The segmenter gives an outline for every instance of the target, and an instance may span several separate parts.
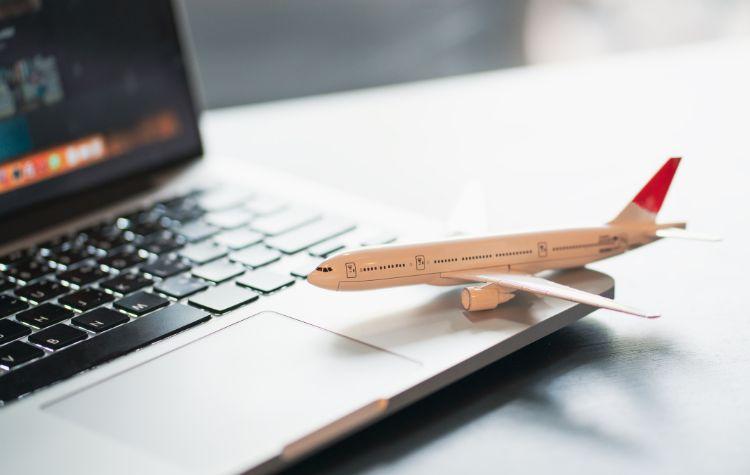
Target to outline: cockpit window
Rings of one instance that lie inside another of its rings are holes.
[[[332,272],[333,270],[331,266],[324,267],[320,266],[322,267],[316,267],[317,272],[318,271],[325,272]]]

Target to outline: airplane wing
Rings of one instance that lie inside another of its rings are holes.
[[[550,296],[562,299],[617,311],[647,318],[658,318],[659,314],[644,311],[628,306],[620,304],[611,299],[556,283],[540,277],[526,274],[496,271],[489,269],[470,270],[444,273],[441,276],[472,282],[496,283],[500,286],[541,295]]]

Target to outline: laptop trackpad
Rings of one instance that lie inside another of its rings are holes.
[[[244,320],[184,347],[64,399],[46,408],[52,413],[162,458],[191,471],[237,471],[278,455],[290,443],[354,411],[389,395],[414,382],[421,372],[419,364],[278,314],[266,312]]]

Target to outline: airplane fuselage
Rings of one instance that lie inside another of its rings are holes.
[[[544,270],[572,268],[617,255],[630,249],[654,241],[653,229],[662,225],[626,226],[605,225],[583,228],[480,237],[458,238],[438,242],[392,245],[343,252],[323,262],[311,276],[316,285],[333,290],[348,291],[374,289],[413,284],[453,285],[466,283],[444,276],[448,273],[472,269],[482,269],[489,268],[528,273],[536,273]]]

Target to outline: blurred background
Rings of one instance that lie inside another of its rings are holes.
[[[270,101],[533,64],[574,60],[649,48],[662,48],[750,33],[750,0],[295,0],[184,0],[196,51],[204,109]]]

